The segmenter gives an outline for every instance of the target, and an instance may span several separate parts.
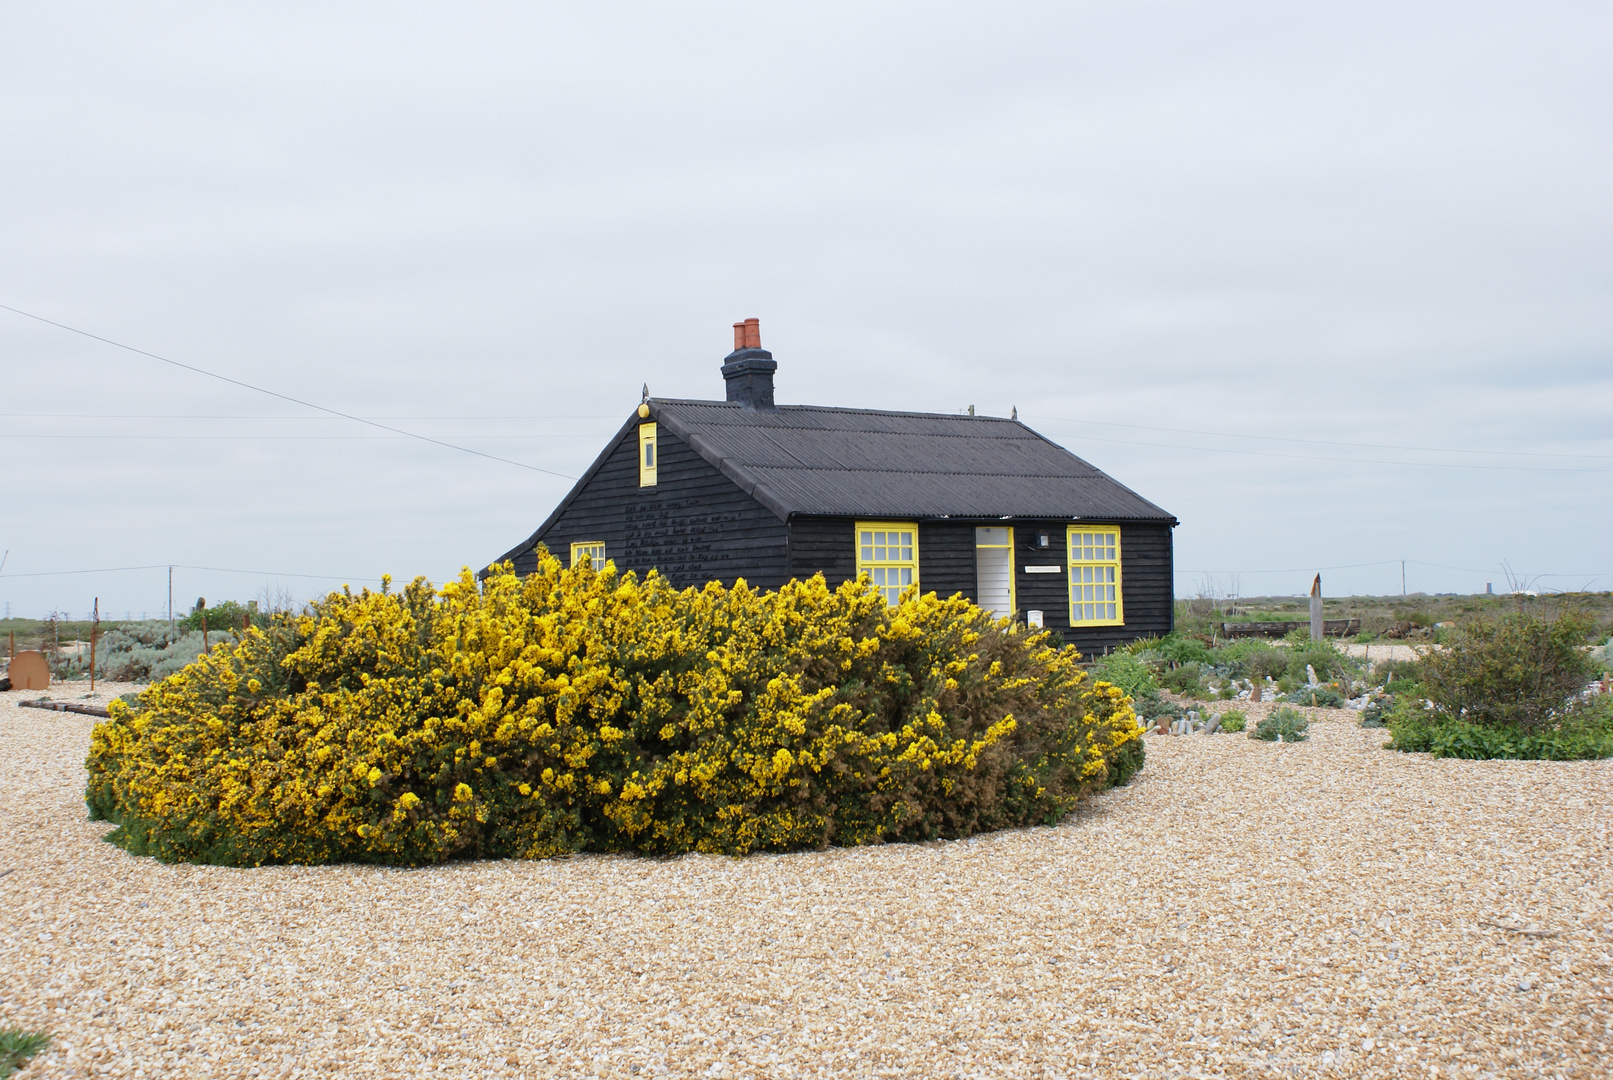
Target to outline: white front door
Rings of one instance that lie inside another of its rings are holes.
[[[1009,527],[977,527],[976,532],[977,586],[978,605],[1000,618],[1012,616],[1015,609],[1013,551],[1013,530]]]

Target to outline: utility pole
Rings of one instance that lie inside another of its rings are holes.
[[[175,630],[173,604],[173,565],[168,566],[168,611],[170,623],[170,639],[174,638]]]
[[[1406,586],[1406,561],[1401,559],[1402,573],[1402,595],[1404,599],[1407,595]]]

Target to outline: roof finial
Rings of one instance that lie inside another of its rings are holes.
[[[1017,405],[1011,408],[1011,420],[1017,421]]]
[[[647,382],[643,386],[641,402],[642,401],[648,402],[650,395],[648,389]]]

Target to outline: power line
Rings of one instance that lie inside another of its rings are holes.
[[[1169,443],[1145,442],[1081,435],[1074,436],[1089,441],[1114,444],[1144,446],[1157,449],[1164,448],[1254,456],[1261,456],[1292,460],[1314,460],[1346,465],[1353,464],[1376,464],[1398,466],[1495,471],[1523,471],[1560,474],[1602,474],[1613,472],[1613,469],[1553,468],[1488,464],[1476,464],[1445,462],[1417,462],[1335,457],[1189,445]]]
[[[163,414],[43,413],[0,413],[0,418],[89,419],[220,420],[263,420],[305,422],[348,419],[344,416],[320,416],[316,417],[256,414]],[[620,415],[570,414],[540,415],[460,415],[383,415],[370,418],[376,420],[562,420],[567,419],[620,421]]]
[[[172,359],[83,330],[1,303],[0,308],[79,335],[198,374],[249,390],[342,418],[443,447],[522,468],[570,480],[577,477],[490,454],[377,422],[254,385],[240,380]]]
[[[83,440],[251,441],[395,441],[405,437],[398,435],[363,436],[321,435],[258,435],[246,433],[222,434],[123,434],[101,433],[80,434],[58,433],[22,433],[0,432],[0,438],[78,441]],[[455,437],[464,440],[501,441],[525,439],[563,439],[581,437],[569,435],[511,434],[507,435],[476,435]]]
[[[1455,566],[1410,559],[1392,559],[1372,562],[1326,566],[1311,566],[1283,569],[1264,569],[1260,570],[1240,569],[1207,570],[1203,569],[1176,569],[1175,574],[1246,574],[1255,575],[1266,574],[1309,573],[1347,569],[1404,564],[1483,574],[1493,574],[1502,571],[1500,566],[1487,569]],[[1526,575],[1532,578],[1550,577],[1557,578],[1587,578],[1594,579],[1604,575],[1598,573],[1540,573]]]
[[[355,575],[322,575],[227,568],[173,563],[161,563],[133,566],[4,574],[0,574],[0,579],[27,578],[141,571],[168,568],[229,573],[267,577],[284,577],[351,582],[349,581],[379,580],[380,575],[369,574]]]
[[[1394,449],[1456,454],[1474,454],[1496,456],[1521,456],[1602,460],[1613,460],[1613,455],[1563,454],[1540,452],[1455,449],[1396,444],[1382,444],[1293,438],[1276,436],[1254,435],[1196,429],[1162,427],[1049,416],[1037,416],[1033,418],[1102,426],[1186,434],[1196,434],[1220,437],[1317,445],[1378,449]]]

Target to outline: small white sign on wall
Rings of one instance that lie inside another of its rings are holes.
[[[1029,610],[1027,613],[1027,622],[1029,627],[1034,628],[1043,628],[1044,624],[1043,619],[1043,612],[1040,610]]]
[[[1058,565],[1028,565],[1024,567],[1025,572],[1031,574],[1053,574],[1060,573],[1063,568]]]

